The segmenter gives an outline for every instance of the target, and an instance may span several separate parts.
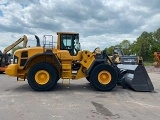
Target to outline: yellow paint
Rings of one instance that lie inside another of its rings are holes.
[[[83,66],[81,66],[77,73],[76,77],[74,78],[77,79],[78,79],[86,77],[86,74],[84,74],[85,70],[84,73],[82,69],[84,69]]]
[[[72,60],[73,59],[68,50],[58,50],[57,53],[58,51],[57,56],[58,58],[62,60]]]
[[[10,64],[5,70],[5,74],[12,76],[17,76],[18,64]]]
[[[38,84],[43,85],[47,83],[49,81],[50,77],[49,73],[47,71],[43,70],[39,70],[35,75],[35,80]]]
[[[107,71],[104,70],[102,71],[98,74],[98,80],[100,83],[105,85],[110,83],[112,78],[110,73]]]
[[[95,57],[93,53],[87,50],[84,50],[82,53],[82,59],[80,63],[87,69],[89,68],[95,59]]]

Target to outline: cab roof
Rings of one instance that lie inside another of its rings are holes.
[[[57,32],[57,36],[59,34],[78,34],[80,33],[74,32]]]

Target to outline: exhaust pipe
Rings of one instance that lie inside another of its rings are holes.
[[[120,68],[122,72],[120,74],[121,78],[120,76],[120,81],[121,85],[125,88],[130,88],[136,91],[143,92],[143,91],[146,92],[150,92],[154,90],[154,88],[149,76],[144,66],[142,65],[124,65],[120,64],[119,63],[118,68]]]
[[[38,36],[36,34],[35,37],[37,41],[37,47],[42,45],[40,45],[40,40]]]

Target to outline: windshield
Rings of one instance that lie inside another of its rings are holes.
[[[62,46],[61,44],[62,49],[72,49],[72,35],[63,35],[61,36],[62,38],[62,43],[61,41]]]

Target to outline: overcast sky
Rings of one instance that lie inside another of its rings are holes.
[[[160,0],[0,0],[0,49],[2,50],[25,34],[29,40],[28,45],[32,46],[36,45],[34,36],[35,34],[39,36],[42,43],[43,39],[43,35],[53,35],[56,41],[56,32],[59,31],[77,32],[80,33],[80,39],[81,45],[83,49],[94,50],[95,47],[99,47],[103,49],[112,45],[115,45],[126,39],[131,41],[131,42],[135,41],[138,36],[140,36],[143,31],[151,32],[157,30],[160,26]]]

